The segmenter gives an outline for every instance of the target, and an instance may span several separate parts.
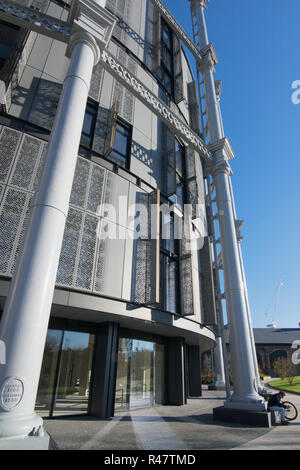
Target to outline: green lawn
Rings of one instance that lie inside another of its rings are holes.
[[[269,381],[269,385],[277,389],[288,391],[295,393],[299,393],[300,395],[300,376],[296,376],[293,381],[292,385],[289,385],[288,379],[280,380],[282,379],[274,380],[270,382]]]

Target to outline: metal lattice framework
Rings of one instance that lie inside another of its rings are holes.
[[[0,0],[0,16],[5,20],[10,21],[17,25],[21,26],[54,38],[64,42],[68,42],[71,32],[70,24],[67,23],[39,12],[12,2],[5,0]]]

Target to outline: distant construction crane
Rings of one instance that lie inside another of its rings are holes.
[[[275,300],[274,307],[273,319],[270,314],[270,310],[272,306],[272,301],[269,307],[265,313],[266,317],[267,317],[268,323],[266,326],[268,328],[275,328],[277,327],[276,322],[276,317],[278,308],[278,304],[281,286],[283,285],[282,279],[280,279],[277,286]]]

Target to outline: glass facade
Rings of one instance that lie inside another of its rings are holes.
[[[94,335],[86,333],[58,330],[48,330],[42,366],[36,403],[36,411],[43,416],[54,416],[87,413],[88,409],[89,386],[90,382],[93,352],[94,348]]]
[[[159,343],[129,338],[121,337],[119,341],[117,376],[115,398],[115,411],[118,411],[139,408],[150,407],[156,404],[164,404],[164,345]]]

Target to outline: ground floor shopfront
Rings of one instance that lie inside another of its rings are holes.
[[[88,414],[104,418],[112,416],[119,411],[163,405],[184,405],[188,396],[201,396],[200,346],[188,345],[182,337],[166,337],[123,328],[117,323],[92,324],[60,319],[51,319],[46,341],[36,403],[36,412],[44,417],[53,417],[82,414]]]

